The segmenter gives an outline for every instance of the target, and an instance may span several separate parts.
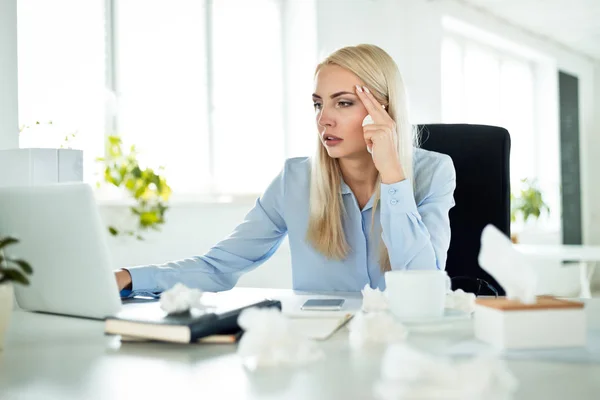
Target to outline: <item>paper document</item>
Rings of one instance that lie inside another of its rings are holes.
[[[342,327],[354,316],[350,313],[340,318],[322,318],[324,317],[316,318],[289,318],[290,327],[295,332],[310,339],[317,340],[326,340]]]

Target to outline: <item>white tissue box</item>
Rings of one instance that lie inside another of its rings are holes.
[[[587,328],[585,312],[583,303],[558,299],[550,296],[539,296],[535,304],[530,305],[524,304],[517,300],[509,300],[505,298],[493,298],[477,299],[474,314],[475,337],[500,349],[526,349],[586,346]]]

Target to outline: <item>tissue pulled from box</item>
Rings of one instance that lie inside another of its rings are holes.
[[[362,307],[362,311],[367,312],[365,313],[384,311],[389,309],[388,301],[386,297],[383,292],[378,289],[371,289],[367,283],[361,291],[363,296]]]
[[[162,293],[160,297],[160,308],[169,314],[181,313],[189,310],[192,308],[196,308],[200,309],[204,308],[201,300],[203,293],[200,289],[192,289],[180,283],[177,283],[170,289]]]
[[[453,309],[462,311],[466,313],[473,313],[475,309],[475,303],[476,297],[473,293],[465,292],[461,289],[457,289],[456,291],[449,291],[446,295],[445,308],[449,309]]]
[[[254,370],[261,367],[272,367],[282,365],[296,366],[311,363],[324,357],[324,353],[319,349],[316,343],[293,331],[289,320],[277,308],[251,308],[243,311],[238,318],[238,325],[245,331],[239,343],[237,352],[247,369]]]
[[[494,278],[504,289],[508,299],[517,299],[525,304],[533,304],[536,300],[535,292],[536,294],[537,278],[535,272],[527,260],[526,256],[516,250],[510,240],[500,231],[492,225],[487,225],[482,232],[480,253],[478,259],[480,266]]]
[[[391,343],[404,341],[408,333],[407,329],[400,323],[387,311],[381,311],[379,312],[358,312],[350,322],[348,327],[350,332],[349,337],[350,346],[355,349],[359,349],[369,344],[378,343]]]
[[[385,400],[412,398],[425,399],[508,399],[517,388],[518,382],[502,360],[493,355],[483,355],[467,360],[456,361],[449,358],[435,356],[424,353],[405,344],[395,344],[388,347],[382,361],[381,372],[381,379],[374,385],[374,391],[377,398]]]

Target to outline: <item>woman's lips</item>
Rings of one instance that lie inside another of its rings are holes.
[[[323,141],[326,146],[333,146],[337,145],[343,141],[343,139],[333,135],[323,135]]]

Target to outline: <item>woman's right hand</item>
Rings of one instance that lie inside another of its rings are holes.
[[[131,290],[132,288],[131,283],[132,285],[132,280],[129,271],[128,271],[124,269],[120,269],[122,270],[115,271],[115,276],[117,283],[119,291],[126,289]]]

